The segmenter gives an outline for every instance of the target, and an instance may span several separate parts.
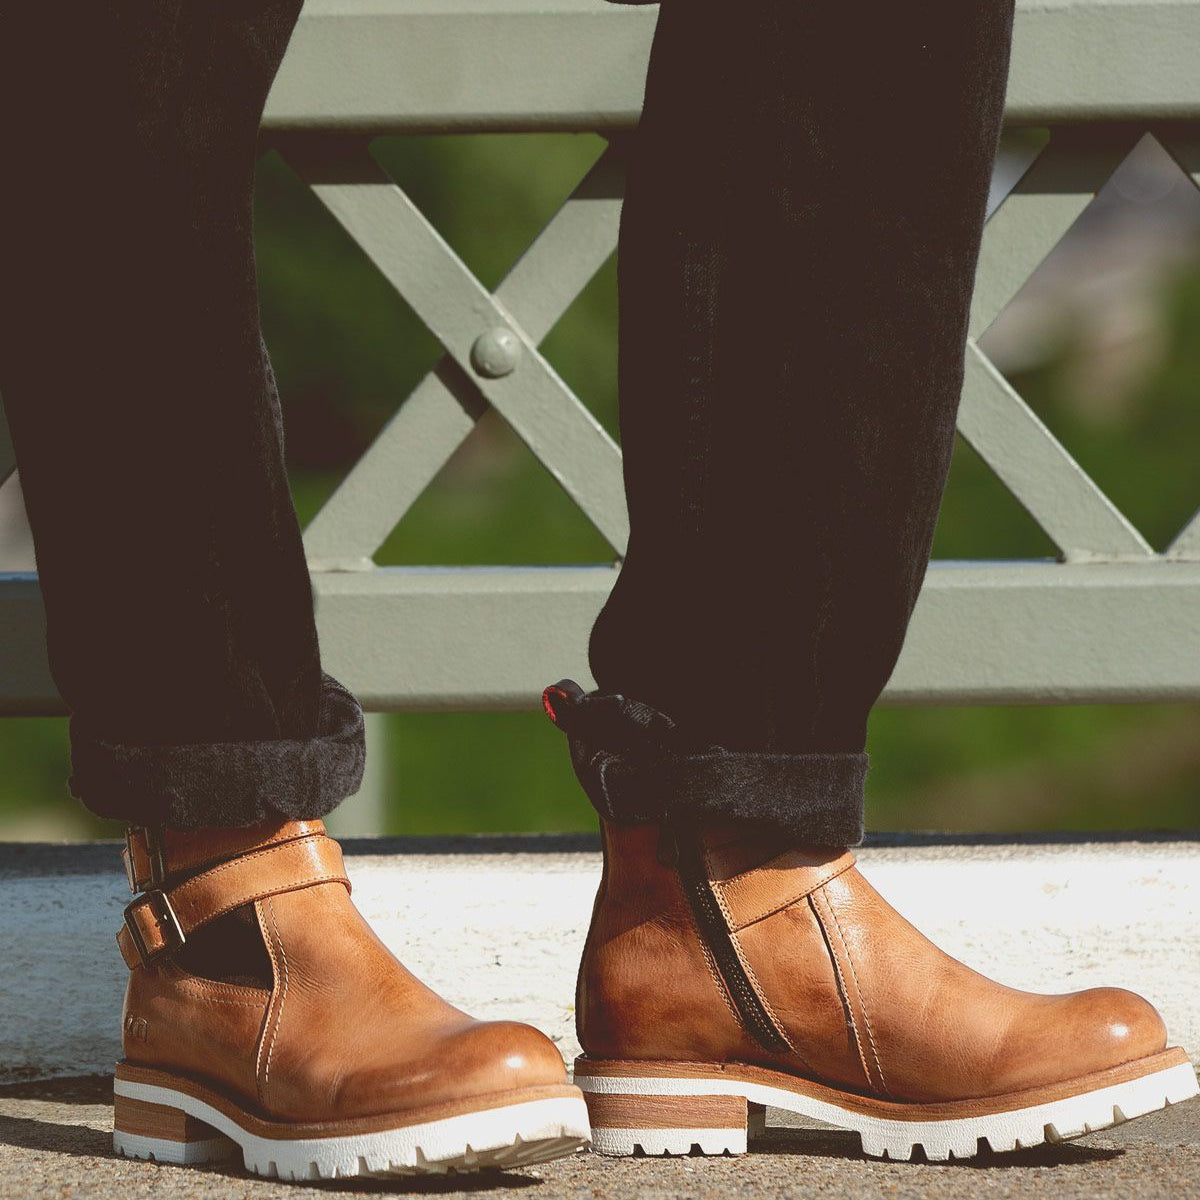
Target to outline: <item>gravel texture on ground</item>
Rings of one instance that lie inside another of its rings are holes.
[[[531,1200],[665,1200],[674,1197],[719,1200],[759,1197],[919,1200],[964,1197],[1076,1200],[1200,1199],[1200,1101],[1193,1101],[1075,1142],[957,1164],[891,1163],[863,1159],[855,1135],[824,1129],[796,1127],[785,1113],[768,1112],[769,1129],[744,1158],[606,1159],[586,1154],[536,1168],[495,1174],[425,1179],[349,1180],[309,1185],[254,1178],[234,1169],[163,1166],[114,1158],[110,1152],[111,1080],[105,1076],[0,1087],[0,1200],[86,1200],[91,1197],[169,1196],[189,1200],[295,1200],[320,1196],[411,1195],[497,1197],[523,1193]]]

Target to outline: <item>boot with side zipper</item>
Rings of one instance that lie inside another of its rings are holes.
[[[559,1052],[545,1036],[524,1024],[476,1021],[447,1003],[411,975],[379,941],[353,905],[340,849],[317,820],[191,832],[130,830],[125,855],[131,889],[141,893],[128,907],[117,941],[131,971],[124,1007],[124,1057],[115,1070],[114,1147],[119,1154],[178,1163],[198,1162],[240,1153],[249,1171],[292,1180],[522,1166],[570,1154],[588,1142],[587,1114],[579,1090],[569,1085]]]
[[[577,1024],[583,1055],[576,1061],[575,1080],[587,1096],[594,1150],[607,1154],[741,1153],[747,1149],[747,1131],[769,1104],[859,1133],[865,1154],[908,1160],[921,1147],[929,1160],[973,1157],[984,1145],[1003,1152],[1083,1135],[1197,1095],[1197,1078],[1184,1050],[1168,1047],[1163,1022],[1150,1003],[1128,991],[1103,987],[1065,995],[1037,995],[998,985],[942,952],[886,903],[858,871],[851,851],[810,846],[738,823],[634,820],[623,823],[602,812],[604,871],[578,977]],[[577,686],[564,681],[547,692],[547,708],[559,724],[572,726],[571,707],[588,701]]]

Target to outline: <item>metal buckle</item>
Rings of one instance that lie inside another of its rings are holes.
[[[160,955],[178,950],[186,943],[186,937],[175,912],[166,893],[160,889],[151,889],[126,906],[123,912],[124,923],[137,950],[143,966],[148,966]],[[162,948],[152,951],[146,945],[141,930],[132,915],[133,909],[144,904],[149,906],[160,927],[170,934]]]
[[[166,870],[162,839],[156,830],[148,826],[127,826],[125,833],[125,865],[127,880],[131,893],[137,894],[146,886],[160,888],[166,877]],[[143,839],[150,867],[150,876],[145,885],[137,879],[133,843],[134,833],[140,833]]]

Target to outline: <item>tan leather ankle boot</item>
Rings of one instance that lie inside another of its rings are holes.
[[[124,1059],[116,1067],[114,1148],[121,1154],[178,1163],[197,1162],[241,1151],[246,1167],[257,1174],[305,1179],[517,1166],[563,1156],[587,1143],[587,1117],[580,1091],[568,1084],[559,1052],[545,1036],[524,1024],[476,1021],[442,1000],[410,974],[378,940],[352,904],[340,850],[318,821],[190,833],[131,831],[125,856],[132,889],[141,893],[129,906],[117,940],[131,973],[124,1008]]]
[[[594,1149],[610,1155],[745,1151],[748,1125],[769,1104],[859,1132],[866,1154],[908,1160],[919,1146],[931,1160],[974,1156],[984,1142],[998,1152],[1066,1139],[1135,1117],[1197,1094],[1196,1076],[1182,1049],[1167,1049],[1164,1025],[1152,1005],[1130,992],[1106,988],[1050,997],[1025,993],[992,982],[940,951],[886,904],[859,873],[849,852],[782,847],[777,840],[721,832],[664,834],[658,826],[603,823],[605,869],[581,966],[577,1013],[582,1047],[574,1078],[587,1094]]]

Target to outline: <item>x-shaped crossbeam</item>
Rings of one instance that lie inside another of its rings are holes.
[[[371,157],[365,145],[352,155],[327,158],[302,146],[286,155],[318,196],[447,351],[405,402],[304,532],[309,562],[321,569],[370,568],[373,554],[490,406],[504,418],[621,556],[629,535],[618,447],[540,352],[540,342],[616,248],[623,178],[616,149],[608,149],[492,294],[478,280],[406,194]]]
[[[616,247],[623,174],[616,149],[606,152],[492,294],[476,278],[399,186],[376,164],[364,142],[331,154],[323,141],[292,146],[287,155],[323,202],[443,345],[447,352],[403,404],[305,531],[306,554],[317,569],[369,569],[374,553],[489,408],[506,420],[621,556],[628,536],[619,449],[540,352],[538,345]],[[1066,232],[1143,134],[1140,128],[1094,133],[1060,129],[1036,149],[1019,135],[1009,144],[1024,147],[1026,169],[992,197],[970,320],[965,387],[958,429],[1070,561],[1152,560],[1154,550],[984,355],[977,341]],[[1153,131],[1193,183],[1200,183],[1200,146],[1188,131],[1166,128]],[[1196,514],[1164,553],[1170,559],[1200,559],[1200,513]],[[11,446],[0,418],[0,480],[12,470]]]
[[[977,341],[1064,235],[1142,136],[1143,129],[1076,131],[1056,128],[1042,148],[1029,152],[1026,167],[1003,196],[994,196],[984,236],[970,321],[964,392],[958,422],[960,432],[1057,546],[1066,561],[1145,560],[1156,557],[1153,549],[1031,409],[982,351]],[[1200,517],[1198,513],[1167,550],[1168,558],[1200,557]]]

